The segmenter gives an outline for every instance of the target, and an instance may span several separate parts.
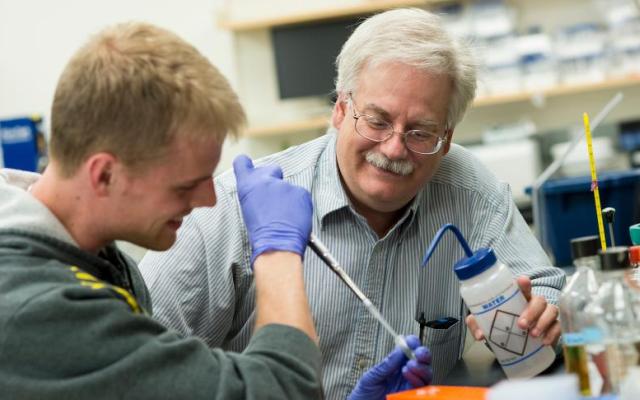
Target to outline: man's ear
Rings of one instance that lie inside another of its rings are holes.
[[[90,180],[91,186],[96,196],[101,197],[108,196],[115,184],[118,167],[118,162],[115,156],[110,153],[104,152],[99,152],[91,155],[84,163]]]
[[[339,130],[343,121],[344,121],[347,111],[348,106],[346,101],[346,97],[343,93],[339,93],[333,108],[332,117],[332,123],[335,128]]]
[[[445,144],[444,145],[443,155],[445,155],[449,152],[452,141],[453,132],[453,128],[448,128],[445,132],[445,136],[447,140]]]

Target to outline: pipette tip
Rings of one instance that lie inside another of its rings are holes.
[[[416,358],[414,353],[408,345],[406,341],[402,335],[397,335],[395,338],[395,342],[398,347],[400,347],[400,348],[407,357],[407,358],[415,360]]]

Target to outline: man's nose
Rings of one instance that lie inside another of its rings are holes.
[[[392,160],[402,159],[406,159],[408,150],[406,147],[404,139],[404,135],[394,132],[392,136],[385,141],[379,144],[379,148],[382,153],[388,158]]]
[[[212,207],[216,204],[217,200],[213,179],[209,179],[201,183],[197,189],[193,194],[191,200],[190,205],[192,209],[200,207]]]

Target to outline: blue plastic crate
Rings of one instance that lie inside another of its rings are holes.
[[[38,119],[25,117],[5,120],[0,120],[0,144],[2,152],[1,167],[31,171],[37,171],[40,154],[38,147]]]
[[[541,205],[544,216],[542,238],[543,246],[554,256],[556,266],[566,266],[572,264],[570,248],[570,240],[575,237],[598,234],[598,226],[594,198],[591,188],[591,176],[586,176],[548,180],[541,188]],[[607,172],[599,174],[598,183],[600,198],[602,207],[612,207],[616,209],[614,224],[614,232],[616,245],[631,245],[628,229],[630,225],[640,222],[640,170],[631,170],[616,172]],[[605,222],[605,232],[607,236],[607,245],[610,245],[609,230]]]

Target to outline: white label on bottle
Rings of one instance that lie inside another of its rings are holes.
[[[531,337],[526,329],[520,329],[517,324],[520,314],[528,303],[514,281],[495,296],[480,303],[468,305],[469,309],[475,316],[477,321],[484,333],[488,343],[500,364],[505,368],[520,363],[539,351],[543,347],[541,339]]]

